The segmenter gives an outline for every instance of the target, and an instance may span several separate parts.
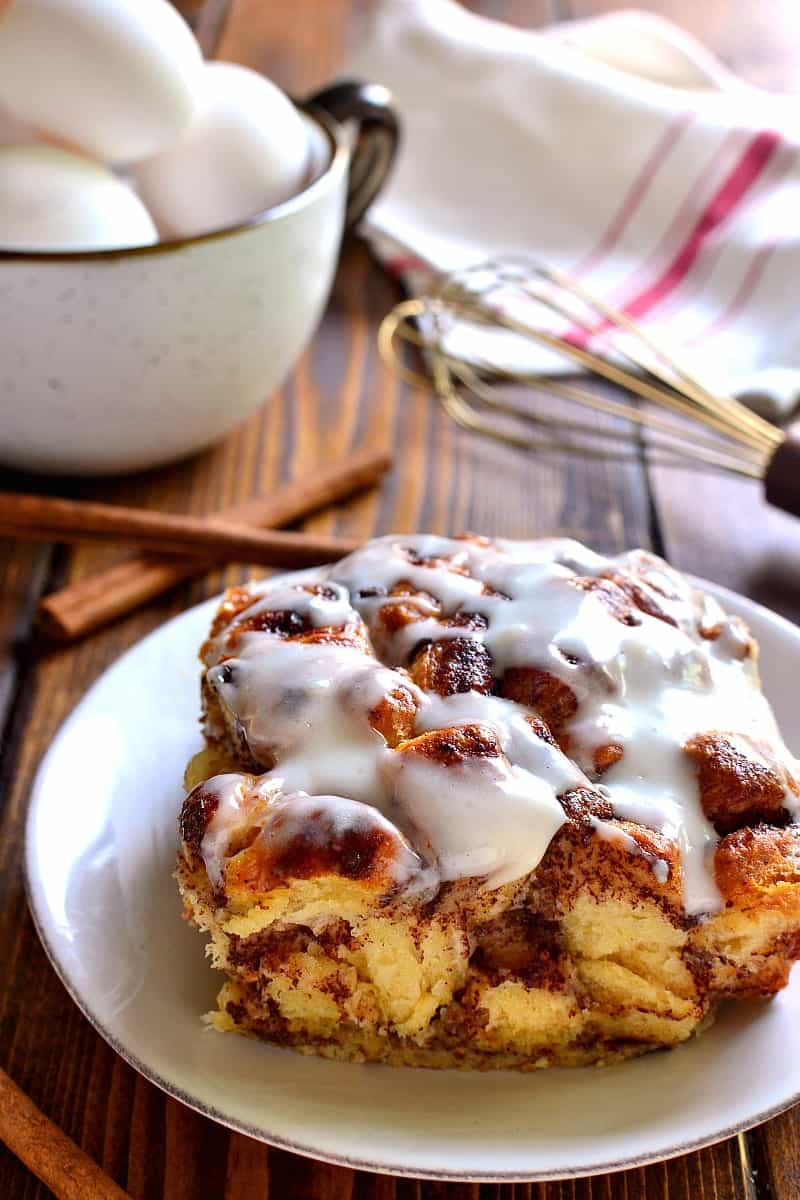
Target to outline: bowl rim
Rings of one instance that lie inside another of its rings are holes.
[[[41,264],[86,262],[98,264],[112,263],[124,259],[174,253],[194,245],[208,243],[244,234],[293,214],[310,205],[325,188],[332,177],[343,174],[350,156],[350,150],[340,126],[329,114],[311,102],[300,107],[300,115],[313,121],[320,127],[327,140],[329,155],[326,166],[316,174],[304,188],[280,203],[260,211],[241,221],[203,233],[181,238],[172,238],[145,245],[96,249],[60,251],[6,248],[0,244],[0,262]]]

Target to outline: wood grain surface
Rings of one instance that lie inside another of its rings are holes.
[[[162,621],[243,574],[234,568],[190,582],[146,609],[72,647],[51,649],[32,636],[32,613],[42,591],[85,577],[120,555],[106,548],[0,545],[0,1063],[41,1108],[137,1200],[608,1200],[796,1200],[800,1194],[800,1121],[791,1113],[711,1149],[650,1168],[561,1184],[459,1185],[398,1180],[317,1164],[230,1133],[163,1095],[129,1068],[90,1028],[49,967],[26,910],[21,869],[23,823],[32,776],[51,737],[85,690],[121,652]],[[374,337],[379,320],[398,295],[359,243],[346,247],[329,307],[319,333],[286,384],[251,419],[214,450],[188,463],[122,480],[44,481],[3,473],[0,486],[203,514],[247,499],[362,444],[393,449],[398,463],[382,490],[307,521],[304,528],[323,534],[363,537],[390,530],[455,532],[467,528],[511,536],[568,533],[608,552],[639,544],[665,551],[675,564],[723,582],[800,619],[800,524],[768,511],[755,485],[651,468],[644,459],[625,466],[546,455],[539,458],[482,441],[454,428],[428,397],[389,377],[378,362]],[[369,0],[193,0],[184,6],[207,52],[257,67],[298,96],[333,76],[369,19]],[[800,9],[795,0],[641,0],[637,5],[671,17],[700,36],[742,75],[762,85],[800,89]],[[622,7],[622,0],[476,0],[472,7],[525,26]],[[50,1193],[0,1147],[0,1200],[41,1200]],[[65,803],[79,803],[79,781],[66,781]]]

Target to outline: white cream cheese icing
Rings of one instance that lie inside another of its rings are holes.
[[[720,904],[711,856],[718,837],[702,810],[695,766],[683,749],[688,738],[710,731],[745,734],[768,743],[789,762],[740,630],[713,601],[693,593],[686,582],[653,559],[647,561],[655,597],[669,621],[633,607],[624,621],[593,587],[576,586],[576,577],[597,581],[635,561],[636,554],[607,559],[566,538],[524,542],[451,539],[429,536],[377,538],[342,561],[314,574],[327,593],[317,597],[285,583],[257,585],[253,604],[237,621],[267,609],[299,611],[314,628],[351,624],[361,616],[370,627],[383,607],[404,601],[389,594],[399,584],[424,595],[413,599],[422,618],[380,635],[383,662],[353,646],[284,640],[270,632],[246,632],[238,637],[232,659],[210,668],[208,679],[240,726],[255,758],[270,763],[286,790],[333,793],[376,806],[406,832],[443,879],[483,875],[491,887],[534,870],[565,817],[557,796],[574,787],[593,786],[608,798],[616,816],[660,831],[680,846],[687,913],[713,912]],[[569,756],[537,735],[525,718],[532,711],[510,700],[471,692],[444,697],[416,690],[400,668],[420,641],[454,637],[476,639],[487,649],[496,681],[511,667],[532,667],[556,677],[573,691],[578,709],[567,725]],[[494,730],[504,756],[472,759],[452,768],[393,750],[369,723],[368,713],[390,690],[409,688],[417,708],[415,733],[477,722]],[[593,751],[611,744],[622,750],[619,760],[591,784]],[[700,626],[719,626],[716,638],[701,636]],[[787,792],[786,807],[797,818],[797,799]],[[459,624],[452,621],[469,613],[480,619]]]
[[[309,844],[324,847],[327,842],[341,839],[349,834],[366,835],[372,832],[383,834],[394,847],[394,856],[385,864],[395,884],[406,883],[414,877],[418,887],[425,882],[419,858],[398,835],[396,828],[374,807],[337,795],[309,795],[305,792],[287,789],[281,778],[263,777],[252,786],[245,776],[222,773],[203,784],[203,792],[215,804],[202,840],[202,851],[207,873],[213,887],[218,888],[224,880],[224,868],[236,835],[258,826],[256,839],[262,843],[268,857],[274,859],[291,849],[299,835]]]

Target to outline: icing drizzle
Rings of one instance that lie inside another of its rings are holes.
[[[712,869],[717,834],[703,813],[695,768],[683,748],[689,738],[707,731],[738,733],[767,744],[788,764],[792,761],[781,742],[741,625],[659,560],[637,552],[606,559],[565,538],[522,542],[416,536],[375,539],[339,563],[315,572],[312,581],[257,584],[253,601],[207,648],[208,680],[257,761],[269,768],[268,786],[279,795],[308,794],[333,806],[360,801],[396,825],[442,880],[479,875],[492,888],[533,871],[566,817],[557,797],[574,787],[593,787],[610,801],[615,817],[657,829],[681,847],[685,909],[692,915],[715,910],[720,904]],[[473,690],[444,696],[414,686],[405,669],[419,646],[455,638],[477,641],[488,655],[497,692],[507,671],[535,669],[569,688],[576,705],[559,736],[562,749],[531,720],[536,710],[515,700]],[[416,752],[407,738],[465,726],[482,728],[498,748],[448,764]],[[387,696],[399,696],[412,727],[394,740],[374,715]],[[312,636],[287,639],[257,623],[261,613],[297,613]],[[202,853],[217,866],[225,812],[237,808],[233,800],[218,811]],[[619,588],[610,599],[608,579],[621,578],[642,590],[635,604],[621,609]],[[415,607],[412,619],[385,619],[411,596]],[[613,746],[615,760],[600,774],[596,754]],[[798,798],[787,790],[785,808],[796,819]],[[617,826],[603,827],[598,836],[613,836]]]

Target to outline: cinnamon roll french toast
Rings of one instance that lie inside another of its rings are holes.
[[[201,653],[204,747],[187,768],[176,873],[187,918],[208,935],[212,963],[227,976],[210,1023],[306,1052],[344,1059],[435,1067],[523,1068],[610,1062],[689,1039],[726,998],[768,997],[784,986],[800,948],[800,767],[785,747],[759,683],[756,645],[745,625],[657,557],[640,550],[606,559],[569,540],[513,541],[419,536],[375,539],[344,560],[315,572],[234,589],[224,595]]]

